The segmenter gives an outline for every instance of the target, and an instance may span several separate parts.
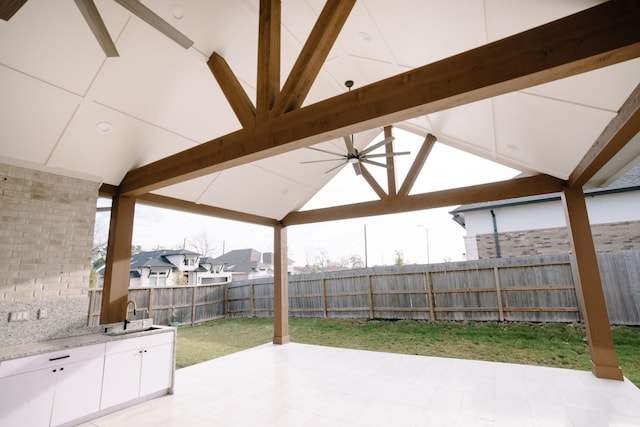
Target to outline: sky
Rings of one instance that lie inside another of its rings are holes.
[[[406,265],[465,260],[464,229],[453,221],[449,212],[457,205],[438,209],[288,227],[289,257],[297,267],[312,263],[321,254],[335,261],[357,255],[369,266],[394,264],[396,252],[401,252]],[[273,228],[209,217],[137,204],[136,208],[132,244],[141,246],[143,250],[183,248],[184,243],[190,250],[189,242],[204,235],[214,249],[210,256],[218,256],[235,249],[253,248],[261,252],[273,252]],[[412,190],[413,194],[508,179],[520,172],[441,144],[436,143]],[[312,209],[378,199],[362,177],[356,176],[351,167],[344,167],[303,209]],[[417,152],[424,138],[394,128],[394,150]],[[95,241],[107,242],[109,212],[99,212],[96,217]],[[410,166],[413,156],[396,156],[396,171],[399,186]],[[382,168],[370,165],[369,170],[382,186],[386,189],[386,171]],[[109,203],[101,200],[99,207]]]

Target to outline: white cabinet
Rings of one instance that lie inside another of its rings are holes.
[[[174,333],[163,333],[107,343],[104,370],[102,395],[100,409],[104,409],[161,391],[169,389],[172,383],[174,351],[173,345]]]
[[[58,425],[97,411],[99,407],[103,366],[104,344],[83,347],[5,361],[0,364],[0,427],[21,425],[38,426]]]

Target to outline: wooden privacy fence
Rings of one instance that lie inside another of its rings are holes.
[[[291,316],[302,317],[392,319],[506,321],[574,322],[582,320],[579,302],[574,283],[569,255],[495,259],[442,264],[382,267],[289,277],[289,312]],[[273,317],[273,277],[238,282],[206,285],[130,289],[128,297],[136,302],[140,311],[135,318],[152,317],[157,324],[176,322],[182,325],[193,324],[225,317]],[[640,250],[597,254],[610,318],[613,324],[640,325]],[[102,290],[90,290],[89,326],[98,324]]]
[[[574,284],[571,263],[568,255],[483,260],[441,264],[375,268],[289,277],[289,312],[291,316],[305,317],[449,320],[570,322],[581,320],[579,301]],[[620,252],[598,254],[611,323],[640,325],[640,251]],[[273,315],[273,278],[265,278],[232,283],[229,288],[226,313],[231,317],[269,317]]]
[[[132,319],[153,318],[156,324],[168,325],[172,322],[176,322],[182,325],[195,324],[225,317],[227,283],[217,283],[208,285],[164,287],[136,288],[129,289],[129,299],[136,302],[138,310],[134,317],[131,311],[128,318]],[[89,294],[89,304],[88,325],[93,326],[99,323],[102,293],[102,289],[90,289]]]

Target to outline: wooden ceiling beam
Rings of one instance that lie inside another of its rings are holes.
[[[608,66],[640,56],[640,31],[636,30],[640,18],[640,2],[612,0],[575,14],[454,56],[270,119],[268,125],[229,134],[131,171],[125,177],[121,184],[123,194],[139,194],[238,165],[266,158],[354,133],[507,93]],[[259,79],[262,87],[266,86],[265,77]]]
[[[490,200],[499,200],[559,192],[565,186],[565,181],[546,175],[538,175],[530,177],[520,178],[504,181],[445,190],[422,194],[392,198],[388,198],[381,200],[313,210],[292,212],[280,221],[284,226],[288,226],[382,215],[430,209],[465,204],[482,202]]]
[[[354,5],[356,0],[327,0],[325,5],[291,71],[271,112],[271,117],[276,116],[301,107],[323,65]]]
[[[361,175],[371,187],[380,199],[387,199],[388,195],[371,174],[365,166],[365,165],[361,163],[360,166]]]
[[[570,186],[582,187],[586,183],[620,151],[634,136],[640,132],[640,85],[638,85],[627,99],[620,109],[618,113],[605,128],[571,174],[568,181]]]
[[[393,154],[394,150],[393,140],[390,144],[385,144],[385,149],[387,169],[387,179],[388,195],[393,198],[397,193],[396,173],[395,168],[395,162]],[[392,126],[384,126],[384,139],[392,137]]]
[[[254,126],[256,118],[256,109],[246,92],[237,78],[224,58],[214,51],[207,62],[210,69],[241,125],[245,128]]]
[[[0,2],[0,19],[8,21],[15,15],[26,2],[28,0],[4,0]]]
[[[212,206],[198,204],[157,194],[147,193],[136,198],[136,201],[142,204],[186,212],[196,214],[260,225],[273,227],[279,224],[277,220],[265,217]]]
[[[424,141],[405,178],[398,193],[399,196],[407,196],[411,190],[431,151],[437,140],[435,136],[431,134],[427,134]]]
[[[280,53],[281,42],[280,38],[281,32],[281,0],[260,0],[258,44],[258,61],[257,78],[256,101],[256,108],[259,120],[263,122],[267,119],[269,112],[273,106],[280,91]]]

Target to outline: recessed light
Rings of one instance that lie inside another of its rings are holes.
[[[184,17],[185,7],[179,4],[176,4],[171,7],[171,14],[175,20],[180,20]]]
[[[359,32],[359,35],[362,40],[366,42],[370,42],[373,38],[374,37],[370,34],[366,32]]]
[[[111,124],[107,122],[101,122],[96,125],[96,131],[101,134],[107,134],[111,133],[113,128]]]

